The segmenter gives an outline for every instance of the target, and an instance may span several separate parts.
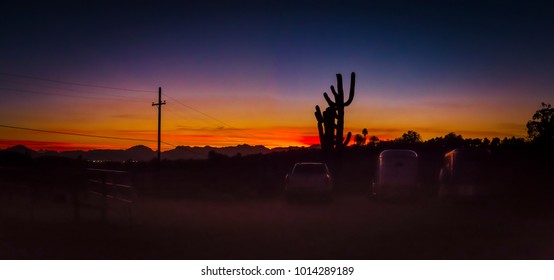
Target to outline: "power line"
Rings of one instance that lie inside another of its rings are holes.
[[[10,88],[4,88],[0,87],[0,91],[4,91],[10,93],[17,92],[27,94],[44,95],[51,96],[55,96],[66,97],[83,99],[102,100],[118,101],[137,102],[144,102],[141,100],[126,99],[110,98],[102,97],[86,96],[72,95],[60,93],[43,92],[41,91],[26,90]]]
[[[236,138],[244,138],[242,137],[233,137],[217,132],[222,132],[222,130],[221,129],[217,129],[215,133],[213,133],[213,134],[226,139],[231,143],[235,143],[239,144],[244,142]],[[186,116],[180,112],[181,111],[176,108],[174,108],[170,106],[169,106],[165,108],[167,113],[171,114],[175,117],[177,117],[180,119],[188,119],[188,116]],[[204,131],[209,128],[197,128],[194,130],[199,131]]]
[[[67,81],[57,80],[26,75],[17,74],[4,72],[0,72],[0,75],[7,76],[22,78],[27,79],[37,80],[50,82],[55,83],[65,84],[78,86],[89,87],[117,90],[135,92],[144,92],[151,93],[156,91],[150,90],[132,89],[126,88],[107,86],[103,85],[91,84],[80,83]]]
[[[174,101],[178,104],[196,112],[197,113],[202,115],[219,123],[236,130],[242,131],[245,132],[243,130],[236,128],[220,120],[201,111],[195,108],[185,104],[177,99],[168,95],[164,93],[163,95]],[[229,139],[231,139],[231,138],[225,135],[222,135],[225,137]],[[248,133],[244,132],[247,134],[250,134]],[[265,139],[261,139],[259,140],[263,140]],[[258,138],[255,136],[254,136],[254,137]]]
[[[151,142],[158,142],[155,140],[131,138],[120,137],[106,136],[88,134],[78,133],[65,132],[39,129],[14,126],[4,125],[0,124],[0,127],[14,129],[38,132],[56,134],[67,135],[85,137],[100,138],[104,139],[123,140],[130,141]]]
[[[201,111],[195,108],[190,106],[183,103],[177,99],[170,96],[166,94],[163,95],[169,98],[179,104],[202,115],[213,120],[222,124],[229,127],[233,127],[232,126],[220,120]]]
[[[175,145],[164,141],[161,141],[162,144],[164,144],[174,147],[179,147]]]
[[[267,139],[263,139],[255,135],[250,133],[246,130],[234,127],[223,121],[218,119],[195,108],[185,104],[177,99],[168,95],[164,93],[164,97],[165,96],[177,103],[208,118],[230,128],[235,130],[240,131],[255,138],[259,140],[266,141],[267,141]]]
[[[141,98],[134,96],[125,95],[109,92],[104,92],[92,91],[80,88],[69,88],[61,86],[50,85],[38,84],[32,82],[34,81],[7,80],[6,83],[13,83],[14,86],[18,87],[22,85],[27,85],[27,86],[43,88],[53,89],[57,91],[72,92],[88,94],[97,95],[101,95],[110,97],[125,98],[123,99],[146,101],[146,98]],[[27,88],[24,90],[28,90]]]

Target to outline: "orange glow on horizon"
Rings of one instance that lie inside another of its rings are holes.
[[[313,115],[315,105],[325,106],[325,101],[317,91],[312,96],[286,97],[272,92],[255,95],[244,93],[240,96],[223,96],[210,93],[208,88],[188,99],[170,93],[183,103],[199,109],[205,115],[189,110],[169,98],[162,114],[162,141],[170,144],[162,144],[163,151],[172,149],[176,146],[211,146],[215,147],[234,146],[244,144],[265,146],[269,148],[296,146],[307,146],[319,144],[316,121]],[[536,109],[535,101],[521,100],[510,100],[498,105],[501,100],[490,98],[478,103],[461,98],[436,101],[436,97],[424,99],[400,101],[386,98],[386,93],[365,93],[362,88],[345,115],[345,133],[361,134],[364,127],[368,129],[367,142],[372,135],[384,141],[399,138],[406,131],[413,130],[421,134],[424,140],[442,136],[453,131],[465,138],[526,137],[525,123]],[[71,135],[55,134],[0,128],[0,149],[20,144],[36,150],[57,150],[124,149],[137,145],[144,145],[156,150],[157,129],[156,108],[152,108],[148,102],[131,102],[122,107],[118,103],[99,101],[63,100],[67,105],[60,109],[56,99],[43,103],[27,103],[14,105],[9,102],[1,105],[0,119],[13,121],[10,125],[62,132],[126,138],[143,139],[139,141],[128,141],[82,137]]]

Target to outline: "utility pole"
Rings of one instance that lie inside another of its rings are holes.
[[[156,103],[152,102],[152,106],[158,106],[158,142],[157,153],[157,157],[158,163],[161,159],[161,106],[166,104],[166,103],[165,99],[162,103],[161,96],[161,87],[159,87],[158,96],[158,103]]]

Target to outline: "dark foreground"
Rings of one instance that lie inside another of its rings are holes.
[[[228,197],[193,199],[141,198],[133,207],[110,202],[105,223],[101,218],[101,211],[96,208],[82,208],[79,222],[75,222],[69,201],[41,200],[33,204],[25,197],[2,197],[0,205],[0,258],[5,259],[554,259],[554,221],[549,204],[492,202],[486,203],[444,203],[431,198],[402,202],[376,202],[363,195],[345,195],[337,196],[332,202],[306,201],[288,203],[281,197],[236,200]]]

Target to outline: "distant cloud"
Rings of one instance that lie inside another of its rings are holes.
[[[463,109],[470,108],[474,106],[471,102],[456,100],[428,100],[421,103],[421,105],[425,107],[453,110],[454,109]]]
[[[114,118],[133,119],[141,119],[139,120],[148,119],[152,119],[152,117],[151,116],[147,116],[138,114],[116,114],[110,116]]]
[[[526,124],[524,123],[498,123],[498,125],[497,126],[502,129],[511,130],[520,130],[525,127]]]

